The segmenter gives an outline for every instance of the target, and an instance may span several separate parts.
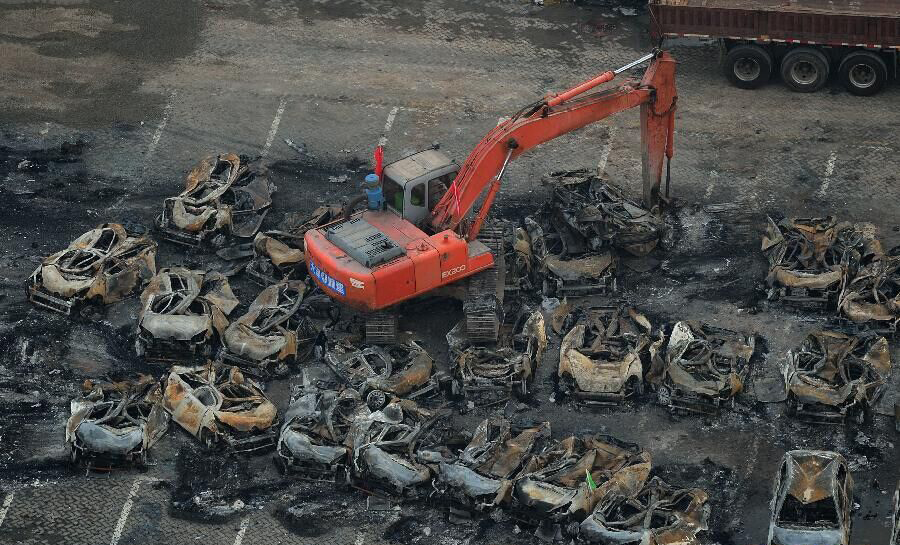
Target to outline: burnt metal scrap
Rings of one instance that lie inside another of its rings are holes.
[[[771,509],[768,542],[789,545],[800,545],[808,543],[843,544],[850,543],[851,509],[853,505],[853,480],[846,460],[839,454],[829,451],[795,450],[785,453],[776,475]]]
[[[701,543],[696,534],[706,530],[709,513],[708,496],[706,492],[697,488],[682,489],[671,486],[658,477],[654,477],[636,492],[614,492],[601,499],[593,513],[580,524],[579,533],[581,540],[590,543],[635,543],[661,545],[692,545]]]
[[[220,273],[198,271],[181,268],[166,268],[153,277],[141,296],[141,310],[139,314],[136,347],[137,353],[151,360],[175,361],[210,355],[215,342],[225,331],[228,326],[228,316],[238,304],[226,277]]]
[[[769,300],[777,299],[794,306],[826,310],[835,308],[843,283],[853,276],[862,261],[883,252],[871,225],[840,222],[829,216],[824,218],[802,218],[786,219],[777,224],[769,217],[767,229],[762,241],[762,250],[768,259],[770,267],[766,282],[769,287]]]
[[[237,452],[255,452],[267,450],[275,446],[276,436],[277,411],[275,406],[266,396],[257,384],[243,375],[238,368],[209,363],[198,367],[173,366],[166,379],[162,405],[171,415],[173,420],[195,437],[207,448],[228,448]]]
[[[110,223],[101,225],[76,238],[66,249],[45,258],[29,278],[26,289],[29,300],[42,307],[66,314],[70,313],[75,306],[83,302],[96,301],[107,304],[121,300],[143,286],[156,272],[155,258],[158,244],[142,233],[129,232],[123,225]]]
[[[251,238],[258,232],[271,204],[275,187],[268,179],[267,175],[250,166],[248,158],[230,153],[205,158],[187,175],[185,190],[177,196],[165,199],[162,213],[156,218],[156,226],[162,237],[169,241],[190,246],[197,246],[219,235]]]
[[[592,307],[581,311],[581,317],[576,324],[564,337],[561,343],[558,372],[560,390],[565,394],[571,395],[579,402],[593,404],[618,403],[627,397],[642,394],[644,389],[644,361],[649,362],[652,355],[660,350],[663,340],[661,334],[655,333],[649,320],[635,309],[623,305],[606,307]]]
[[[66,442],[69,447],[72,463],[85,463],[95,467],[124,463],[129,463],[144,466],[147,461],[148,451],[168,430],[169,416],[163,409],[160,403],[162,395],[159,383],[150,376],[142,375],[137,380],[114,382],[95,382],[88,380],[82,385],[82,396],[71,401],[71,414],[66,425]]]
[[[789,351],[783,369],[783,376],[787,393],[788,413],[800,418],[825,422],[840,422],[849,416],[861,424],[871,419],[873,407],[883,394],[891,368],[890,352],[886,338],[871,333],[857,336],[831,331],[821,331],[809,335],[799,348]]]
[[[900,325],[900,248],[895,248],[892,255],[877,254],[869,263],[862,265],[853,277],[844,286],[839,298],[838,305],[841,315],[856,323],[873,325],[876,330],[895,335]]]
[[[448,333],[447,338],[451,348],[451,372],[455,381],[453,390],[457,393],[463,393],[478,404],[488,405],[505,401],[514,396],[526,397],[537,366],[540,362],[547,347],[547,338],[543,315],[538,311],[534,311],[514,325],[514,330],[509,338],[511,343],[509,346],[488,346],[468,345],[465,341],[461,341],[461,323]]]
[[[661,405],[674,409],[697,412],[715,412],[726,404],[733,406],[737,395],[742,391],[750,371],[750,364],[756,349],[754,335],[749,335],[701,323],[682,321],[675,324],[668,340],[664,355],[656,354],[646,380],[656,385],[658,401]]]
[[[246,269],[252,280],[263,286],[283,281],[303,279],[306,275],[305,258],[303,238],[306,231],[313,228],[320,227],[339,218],[343,208],[337,205],[319,206],[298,226],[285,231],[274,230],[258,233],[253,241],[253,257]]]
[[[245,314],[228,325],[221,337],[223,347],[220,354],[224,362],[240,367],[246,373],[265,376],[272,374],[285,375],[289,365],[309,354],[315,338],[315,330],[296,316],[308,287],[300,281],[289,281],[269,286],[260,292]]]

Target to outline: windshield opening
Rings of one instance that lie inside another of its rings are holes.
[[[789,494],[785,499],[778,517],[779,522],[807,527],[816,527],[837,528],[839,524],[837,509],[834,498],[830,497],[806,504]]]
[[[383,176],[383,194],[386,204],[402,215],[403,211],[404,191],[402,186],[387,176]]]

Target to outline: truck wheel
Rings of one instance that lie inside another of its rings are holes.
[[[756,89],[768,82],[772,73],[773,62],[770,54],[764,48],[754,45],[743,44],[732,48],[727,54],[724,67],[725,76],[737,87],[744,89]]]
[[[810,48],[797,48],[789,52],[782,61],[781,68],[781,75],[784,82],[792,91],[810,93],[820,90],[827,82],[830,74],[830,67],[827,57],[820,51]]]
[[[885,62],[877,55],[870,52],[861,51],[849,54],[842,62],[839,68],[839,73],[842,84],[850,93],[859,96],[872,96],[881,91],[885,85],[888,77],[888,71]]]

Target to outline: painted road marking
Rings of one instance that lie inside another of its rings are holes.
[[[830,184],[831,178],[834,172],[836,160],[836,153],[832,151],[826,164],[825,175],[822,184],[818,193],[818,197],[824,197]]]
[[[362,532],[361,531],[357,531],[355,542],[355,545],[363,545],[364,543],[364,536]]]
[[[719,172],[713,169],[710,173],[710,181],[706,189],[705,194],[705,200],[709,200],[712,195],[715,186],[719,176]]]
[[[601,151],[600,159],[597,166],[597,176],[602,177],[605,171],[611,151],[613,137],[615,132],[615,127],[611,126],[607,126],[607,139]]]
[[[263,149],[260,155],[262,159],[266,157],[278,131],[279,125],[286,106],[287,98],[288,97],[284,96],[280,99],[279,105],[272,123]]]
[[[164,108],[162,118],[155,131],[152,137],[145,156],[145,162],[148,162],[153,156],[161,138],[163,132],[167,124],[173,108],[176,91],[172,90],[169,95],[168,100]]]
[[[248,528],[250,518],[248,514],[248,516],[244,518],[241,522],[239,530],[234,541],[234,545],[241,545],[245,534]]]
[[[399,107],[393,107],[390,111],[386,121],[382,135],[379,140],[378,146],[385,146],[387,142],[387,135],[390,131],[394,122],[396,116],[399,111]]]
[[[11,505],[13,500],[14,494],[13,492],[9,492],[4,499],[2,506],[0,509],[0,526],[2,526],[4,520]]]
[[[142,482],[147,482],[153,480],[145,477],[137,477],[131,487],[129,494],[124,504],[118,521],[111,538],[110,545],[117,545],[120,540],[135,499],[139,488]]]

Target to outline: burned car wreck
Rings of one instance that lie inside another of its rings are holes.
[[[490,405],[506,401],[513,395],[523,397],[527,395],[536,368],[542,359],[548,343],[543,315],[538,310],[522,316],[512,324],[513,330],[507,337],[507,346],[494,347],[470,345],[464,340],[462,321],[446,335],[451,349],[451,373],[454,379],[452,390],[454,394],[462,394],[479,405]]]
[[[275,187],[264,172],[259,172],[249,164],[248,158],[230,153],[205,158],[187,175],[185,190],[177,196],[165,199],[162,213],[156,219],[156,227],[162,237],[172,242],[189,246],[198,246],[202,243],[212,241],[215,236],[227,237],[252,238],[258,232],[271,204]]]
[[[28,299],[39,306],[69,315],[73,308],[83,302],[98,301],[106,305],[121,300],[142,287],[156,272],[156,258],[157,244],[142,232],[129,232],[124,225],[111,223],[101,225],[75,239],[66,249],[45,258],[29,278],[26,289]]]
[[[762,249],[769,263],[769,271],[766,281],[769,287],[768,296],[770,300],[780,300],[791,306],[823,310],[835,309],[844,282],[855,274],[857,268],[863,260],[882,252],[871,225],[838,222],[831,216],[823,218],[804,218],[786,219],[777,223],[769,217],[767,229],[762,241]]]
[[[585,404],[600,404],[619,403],[628,397],[642,394],[644,389],[644,361],[649,363],[651,356],[660,350],[663,340],[660,334],[655,335],[648,319],[633,308],[620,305],[609,307],[593,307],[579,311],[582,316],[561,341],[558,372],[559,388],[563,394],[572,396],[577,402]]]
[[[161,270],[150,282],[142,294],[135,347],[137,353],[149,360],[170,361],[189,361],[197,357],[205,357],[211,355],[215,342],[225,331],[228,326],[228,316],[239,303],[232,292],[226,277],[220,273],[198,271],[181,268],[168,268]]]
[[[252,280],[262,286],[290,280],[302,280],[306,275],[305,256],[303,242],[306,231],[310,229],[323,226],[339,218],[343,208],[336,205],[319,206],[298,226],[285,231],[272,230],[258,233],[253,240],[253,256],[246,270]]]
[[[851,519],[850,509],[853,504],[853,480],[846,461],[840,454],[828,451],[794,450],[786,453],[776,476],[767,545],[799,545],[812,542],[827,545],[847,545],[850,539]]]
[[[66,440],[73,463],[83,463],[95,468],[123,464],[146,465],[149,449],[168,431],[169,415],[161,406],[162,394],[159,383],[150,376],[143,375],[134,381],[104,382],[96,383],[87,379],[82,386],[82,396],[71,401],[71,414],[66,425]]]
[[[221,359],[226,363],[240,367],[244,373],[266,377],[273,374],[282,375],[288,373],[288,366],[310,353],[317,331],[297,315],[307,287],[303,282],[291,281],[272,285],[262,290],[250,306],[247,313],[231,322],[221,336],[223,348],[220,353]]]
[[[797,350],[789,351],[782,371],[787,396],[788,414],[805,420],[838,423],[849,417],[860,424],[870,421],[874,405],[883,394],[887,378],[891,371],[891,359],[887,339],[873,333],[855,336],[833,331],[823,331],[810,334]]]
[[[238,452],[258,452],[272,448],[276,441],[277,411],[275,406],[265,395],[258,384],[245,377],[238,368],[210,363],[199,367],[174,366],[167,376],[163,396],[163,405],[176,423],[200,441],[206,448],[223,447]]]
[[[850,281],[845,284],[838,301],[838,307],[841,315],[855,323],[865,325],[871,329],[886,335],[896,335],[900,324],[900,246],[890,252],[897,255],[877,255],[869,262],[860,267]]]
[[[664,354],[656,353],[647,376],[647,381],[656,386],[658,404],[673,410],[705,413],[716,412],[726,405],[733,407],[736,397],[743,389],[750,372],[750,366],[756,350],[755,336],[740,333],[702,323],[680,321],[673,326]]]

